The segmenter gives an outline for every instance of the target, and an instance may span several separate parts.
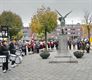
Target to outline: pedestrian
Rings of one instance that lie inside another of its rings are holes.
[[[72,41],[73,49],[75,49],[76,42],[75,41],[75,40]]]
[[[28,49],[28,54],[31,50],[31,43],[29,41],[27,45]]]
[[[71,40],[68,40],[67,45],[68,43],[69,49],[70,51],[71,49]]]
[[[88,43],[86,43],[86,50],[88,54],[90,51],[90,44]]]
[[[10,54],[16,55],[16,47],[14,39],[13,41],[12,39],[9,45]],[[12,60],[11,65],[11,67],[15,67],[16,66],[15,61],[16,60]]]
[[[80,41],[77,41],[77,50],[80,50]]]
[[[36,51],[38,53],[39,53],[40,45],[39,41],[37,41],[35,45]]]
[[[57,51],[58,49],[59,41],[55,41],[55,43],[54,43]]]
[[[9,51],[7,44],[7,42],[6,41],[2,41],[1,48],[0,46],[0,51],[1,55],[6,56],[6,61],[3,63],[2,68],[2,69],[4,73],[8,71],[6,70],[9,70],[8,65],[9,54],[8,50]]]
[[[23,51],[24,55],[27,55],[27,51],[26,48],[27,46],[25,41],[23,41],[22,46],[22,53]]]
[[[54,43],[51,39],[50,43],[52,51],[54,47]]]
[[[48,43],[48,50],[50,47],[50,42],[48,41],[47,45]]]
[[[84,54],[86,46],[85,41],[83,41],[82,40],[81,45],[82,43],[81,47],[83,51]]]

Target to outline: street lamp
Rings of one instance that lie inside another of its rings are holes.
[[[72,21],[72,41],[74,38],[74,30],[73,23],[73,19]]]
[[[1,26],[1,28],[2,40],[7,39],[8,39],[8,26]]]

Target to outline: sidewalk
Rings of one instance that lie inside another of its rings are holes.
[[[34,54],[25,56],[23,59],[22,65],[21,63],[19,66],[18,66],[14,68],[10,71],[9,71],[6,73],[2,73],[2,71],[0,68],[0,80],[92,80],[92,52],[88,54],[86,52],[85,55],[82,57],[84,58],[78,59],[78,63],[55,63],[53,64],[49,63],[49,61],[56,53],[55,49],[52,53],[51,51],[51,57],[50,55],[49,59],[45,60],[41,59],[42,58],[38,55],[40,54]],[[71,52],[73,51],[72,49]]]

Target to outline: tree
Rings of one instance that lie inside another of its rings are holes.
[[[23,26],[22,21],[20,17],[21,16],[16,15],[18,14],[13,13],[10,11],[3,11],[1,15],[0,16],[0,26],[1,24],[0,28],[2,26],[8,26],[8,34],[10,37],[11,38],[13,37],[11,36],[16,36],[18,32],[22,29]]]
[[[41,40],[44,36],[44,33],[39,33],[41,34],[37,34],[37,38]]]
[[[44,33],[45,39],[46,48],[45,48],[47,52],[47,33],[49,33],[53,31],[57,26],[57,14],[54,10],[53,12],[49,7],[47,8],[43,7],[39,9],[38,9],[36,14],[32,17],[31,25],[30,25],[32,32],[34,32],[39,34]]]
[[[91,26],[92,20],[92,15],[87,11],[85,11],[84,16],[84,18],[85,22],[83,26],[84,26],[87,31],[88,40],[90,41],[90,32],[92,25]]]
[[[13,39],[18,40],[20,40],[23,36],[23,30],[19,31],[21,32],[18,32],[16,36],[13,36]]]
[[[87,10],[84,15],[85,23],[84,25],[86,26],[88,33],[87,31],[88,34],[88,38],[90,42],[90,32],[92,19],[92,15],[90,15],[90,14]]]

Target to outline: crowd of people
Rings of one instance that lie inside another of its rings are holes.
[[[3,64],[2,62],[2,69],[4,73],[8,71],[9,69],[9,62],[10,54],[12,54],[16,55],[16,50],[21,50],[23,54],[22,53],[22,57],[23,57],[29,53],[32,52],[32,54],[37,53],[41,52],[39,51],[45,49],[46,45],[45,46],[45,41],[43,40],[39,41],[37,40],[33,40],[29,42],[25,41],[18,41],[12,40],[8,42],[3,40],[3,41],[0,42],[0,56],[4,55],[5,57],[6,55],[6,60]],[[75,40],[77,41],[69,39],[67,42],[68,48],[71,50],[72,45],[74,50],[76,45],[78,50],[83,50],[83,53],[85,50],[88,54],[90,51],[90,42],[89,41],[84,39],[82,40]],[[58,40],[49,40],[51,41],[47,41],[47,46],[48,50],[53,50],[54,49],[58,50],[59,42]],[[11,67],[15,67],[16,65],[15,61],[13,60],[11,60]]]
[[[2,40],[4,41],[0,41],[0,56],[5,56],[5,62],[2,62],[2,70],[5,74],[8,70],[10,70],[9,66],[9,62],[11,62],[11,68],[14,68],[17,64],[16,65],[15,60],[10,60],[10,57],[14,57],[10,55],[15,55],[16,57],[16,51],[21,49],[19,47],[19,46],[17,42],[18,41],[13,40],[9,41]],[[24,55],[23,54],[23,56],[24,56]]]
[[[88,54],[90,51],[90,43],[88,39],[73,40],[69,39],[67,42],[69,49],[70,51],[72,49],[72,45],[74,50],[77,45],[77,50],[83,50],[84,53],[86,51]]]
[[[1,57],[2,55],[6,56],[6,60],[2,65],[2,69],[4,73],[8,70],[9,70],[8,64],[9,58],[10,57],[9,54],[14,54],[15,54],[16,50],[15,43],[16,42],[12,41],[8,44],[8,42],[3,40],[3,41],[0,42],[0,53]],[[13,61],[11,61],[11,66],[14,66],[15,64],[15,62]],[[10,50],[10,53],[9,52]]]
[[[35,53],[39,53],[40,50],[45,48],[46,46],[45,47],[45,43],[42,39],[42,41],[32,40],[31,42],[23,41],[18,41],[12,40],[8,42],[8,41],[3,40],[3,41],[0,42],[0,56],[6,56],[6,61],[2,63],[2,70],[4,73],[8,71],[9,69],[10,71],[9,64],[9,60],[11,63],[11,68],[13,68],[17,65],[16,64],[14,60],[10,60],[10,56],[11,54],[16,55],[16,51],[19,50],[23,51],[22,52],[22,56],[23,58],[26,54],[27,55],[28,52],[32,52],[34,54]],[[52,41],[48,41],[47,44],[48,49],[52,49],[52,51],[55,46],[57,50],[58,48],[58,41],[56,41],[50,40]]]
[[[22,45],[20,44],[23,51],[26,51],[25,50],[24,45],[25,46],[26,45],[28,49],[28,52],[32,51],[33,55],[35,53],[40,53],[38,52],[46,47],[45,45],[45,41],[43,40],[39,41],[37,40],[33,40],[30,42],[26,42],[28,43],[24,42]],[[53,51],[53,47],[54,48],[58,49],[58,41],[54,40],[49,41],[47,43],[47,47],[48,49],[52,49]],[[26,44],[25,45],[25,43],[26,43]],[[24,50],[23,50],[23,49],[24,49]]]

